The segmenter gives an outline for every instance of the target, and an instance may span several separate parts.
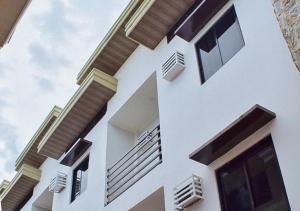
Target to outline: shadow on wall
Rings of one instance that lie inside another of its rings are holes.
[[[35,201],[32,206],[32,211],[50,211],[52,210],[53,198],[53,192],[50,192],[47,187],[42,193]]]
[[[164,188],[162,187],[160,188],[151,194],[149,196],[139,203],[132,208],[127,211],[165,211],[165,203],[164,192]]]

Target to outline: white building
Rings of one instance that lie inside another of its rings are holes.
[[[247,0],[196,0],[132,0],[78,75],[79,88],[63,109],[54,108],[16,161],[17,174],[11,182],[4,182],[0,189],[2,210],[43,211],[49,210],[58,211],[84,210],[99,211],[169,211],[173,210],[206,211],[277,211],[300,210],[300,172],[299,168],[300,154],[300,76],[278,23],[271,0]],[[295,8],[300,5],[294,0]]]

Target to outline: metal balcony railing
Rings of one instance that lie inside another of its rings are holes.
[[[106,205],[110,203],[138,181],[152,170],[158,165],[162,162],[161,137],[160,139],[160,126],[157,126],[146,136],[141,140],[128,152],[117,162],[111,167],[107,169],[106,195]]]

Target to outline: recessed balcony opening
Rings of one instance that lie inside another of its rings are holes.
[[[156,75],[154,74],[145,81],[145,82],[116,113],[109,121],[108,130],[107,159],[107,179],[106,183],[107,187],[106,200],[106,204],[108,204],[124,192],[158,165],[162,162],[160,135],[159,116],[157,94]]]
[[[142,201],[136,205],[132,208],[127,211],[165,211],[165,204],[164,193],[164,189],[165,188],[161,187],[146,198]]]
[[[42,192],[42,193],[36,200],[33,204],[32,207],[32,211],[50,211],[52,210],[53,198],[54,193],[49,191],[48,188],[47,189]]]

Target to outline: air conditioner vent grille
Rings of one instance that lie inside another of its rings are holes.
[[[167,59],[167,60],[162,66],[162,74],[164,79],[171,81],[176,78],[185,67],[184,54],[177,51],[174,53],[173,53],[171,57]]]
[[[50,192],[59,193],[66,187],[67,177],[67,175],[61,172],[58,172],[56,177],[52,179],[49,186],[49,190]]]
[[[186,208],[190,206],[196,202],[203,199],[202,184],[202,179],[195,175],[193,175],[187,179],[174,188],[174,204],[176,209],[182,209]]]

